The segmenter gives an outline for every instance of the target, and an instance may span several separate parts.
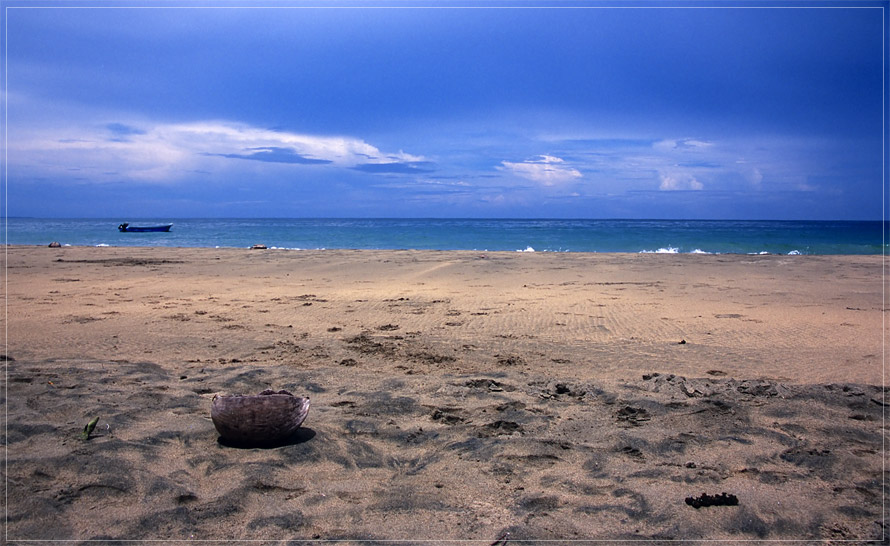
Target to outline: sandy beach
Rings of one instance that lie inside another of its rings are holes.
[[[327,539],[370,542],[468,540],[486,544],[543,540],[815,540],[865,543],[886,536],[883,483],[884,394],[882,256],[798,256],[493,253],[488,252],[7,247],[8,335],[6,362],[8,540],[259,540],[282,543]],[[298,435],[273,447],[245,448],[222,443],[210,419],[210,401],[218,393],[255,394],[269,387],[312,398],[309,415]],[[732,505],[693,507],[685,499],[725,493],[738,501]],[[88,441],[80,440],[81,429],[94,417],[100,417]]]

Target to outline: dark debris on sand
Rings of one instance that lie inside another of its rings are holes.
[[[739,503],[738,499],[735,495],[724,492],[716,495],[711,495],[704,493],[697,497],[688,497],[684,500],[686,504],[696,509],[704,507],[719,506],[737,506]]]

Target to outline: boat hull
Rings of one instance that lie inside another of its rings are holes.
[[[173,224],[169,224],[154,226],[130,226],[126,224],[121,224],[118,228],[120,232],[169,232]]]

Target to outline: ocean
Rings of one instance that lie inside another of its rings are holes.
[[[126,219],[132,226],[174,223],[170,233],[122,233],[116,228],[124,219],[56,219],[8,218],[6,222],[5,243],[13,245],[47,245],[53,241],[72,246],[246,247],[261,243],[270,248],[295,249],[414,249],[541,252],[696,253],[719,254],[885,254],[887,222],[812,221],[600,220],[492,219]]]

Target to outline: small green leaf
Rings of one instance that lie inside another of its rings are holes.
[[[88,440],[96,425],[99,419],[98,415],[85,426],[81,436],[81,439],[85,441]]]

